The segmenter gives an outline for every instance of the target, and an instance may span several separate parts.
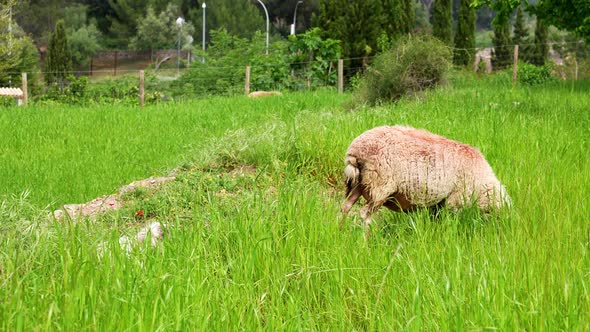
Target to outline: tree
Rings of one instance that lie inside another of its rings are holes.
[[[188,37],[195,33],[195,27],[189,22],[185,21],[181,28],[176,24],[178,8],[176,5],[169,4],[166,10],[161,12],[156,16],[152,7],[148,8],[146,16],[139,21],[138,30],[137,34],[130,42],[129,47],[133,49],[142,50],[169,49],[175,49],[177,46],[179,33],[182,32],[181,39],[181,48],[187,48],[192,40]]]
[[[318,5],[318,1],[310,0],[305,0],[298,5],[296,4],[302,0],[264,0],[265,3],[269,12],[270,19],[276,29],[284,35],[290,35],[290,26],[293,22],[296,6],[297,8],[297,14],[296,18],[297,27],[296,32],[301,33],[309,28],[311,24],[311,20],[312,12],[317,11]],[[258,6],[260,10],[263,9],[259,6]]]
[[[54,28],[58,19],[63,18],[63,11],[66,1],[60,0],[29,0],[27,1],[16,1],[16,10],[13,10],[15,19],[21,27],[35,39],[37,43],[47,43],[49,33]]]
[[[73,65],[78,67],[87,65],[92,57],[100,47],[99,39],[101,38],[101,34],[98,30],[96,24],[92,23],[88,23],[87,14],[88,6],[77,4],[67,7],[65,10],[65,20],[68,42],[72,55],[72,59]]]
[[[529,33],[525,26],[524,19],[524,14],[522,9],[523,8],[519,6],[517,10],[516,15],[513,34],[514,34],[512,40],[514,45],[520,45],[522,49],[522,47],[528,37]]]
[[[144,0],[108,0],[109,3],[115,15],[109,18],[111,22],[109,29],[109,36],[111,37],[107,42],[112,46],[122,48],[127,47],[129,40],[137,34],[138,20],[146,14],[148,6],[148,3]]]
[[[244,0],[217,0],[213,3],[207,2],[206,15],[206,26],[207,40],[210,40],[210,31],[223,29],[231,35],[238,36],[244,38],[251,38],[258,31],[265,31],[266,27],[265,23],[265,19],[257,7],[248,1]],[[201,30],[202,24],[202,16],[203,12],[200,4],[198,7],[190,9],[187,18],[190,21]],[[202,37],[197,39],[201,40]]]
[[[15,5],[14,0],[0,5],[0,86],[14,86],[20,84],[21,76],[22,71],[30,73],[29,79],[34,82],[35,73],[37,71],[39,56],[36,48],[31,39],[25,35],[24,31],[12,19],[10,14],[11,6]]]
[[[514,26],[512,43],[515,45],[519,45],[519,58],[527,62],[531,62],[530,57],[534,47],[529,44],[531,43],[528,29],[525,24],[524,15],[524,11],[520,5],[517,9]]]
[[[512,63],[512,54],[510,32],[510,16],[515,9],[520,6],[521,0],[474,0],[472,5],[476,7],[480,7],[484,5],[488,6],[497,13],[492,22],[492,25],[494,29],[494,38],[493,36],[494,49],[492,59],[495,69],[504,69]]]
[[[492,55],[492,61],[494,69],[499,70],[503,69],[509,66],[512,62],[512,53],[510,33],[510,25],[508,20],[502,20],[494,24],[494,34],[493,39],[494,49]]]
[[[465,66],[472,64],[475,51],[475,18],[476,20],[475,10],[470,6],[471,0],[461,0],[459,10],[456,34],[454,40],[455,44],[454,59],[454,63],[458,65]]]
[[[535,31],[534,46],[530,56],[530,62],[535,65],[540,66],[544,65],[547,59],[549,50],[548,42],[548,31],[547,26],[538,17]]]
[[[54,32],[50,36],[47,54],[45,73],[45,79],[48,84],[52,84],[57,83],[62,89],[64,85],[66,77],[71,74],[72,66],[71,54],[68,45],[64,21],[60,19],[56,24]]]
[[[433,7],[432,21],[433,35],[443,42],[448,45],[452,45],[452,0],[435,0]]]
[[[415,17],[413,0],[381,0],[381,5],[383,16],[383,26],[382,24],[383,31],[387,36],[392,37],[398,36],[402,34],[407,34],[411,32],[414,26],[414,21]]]
[[[292,59],[292,69],[300,69],[309,83],[317,82],[323,85],[335,83],[337,78],[336,71],[333,67],[334,60],[339,59],[341,54],[340,49],[339,42],[329,38],[325,40],[321,38],[321,32],[319,28],[313,28],[305,33],[289,36],[290,46],[290,50],[293,54]]]
[[[341,41],[343,56],[347,58],[353,58],[348,65],[356,70],[367,63],[367,57],[376,53],[377,47],[377,41],[381,33],[381,22],[380,0],[374,0],[357,1],[341,0],[321,0],[319,4],[319,13],[314,20],[314,25],[320,27],[323,31],[323,37],[335,39]]]
[[[426,6],[420,1],[416,1],[414,4],[414,25],[413,30],[420,32],[426,31],[430,32],[432,28],[429,18],[430,14]]]
[[[537,18],[543,20],[544,24],[551,25],[574,32],[578,35],[587,39],[590,40],[590,1],[586,0],[570,0],[566,1],[560,0],[539,0],[536,7],[531,7],[530,10],[537,15]]]

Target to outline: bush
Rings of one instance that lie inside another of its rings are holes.
[[[537,66],[526,63],[520,63],[518,70],[518,81],[523,84],[528,85],[541,85],[553,80],[551,73],[552,69],[550,65]]]
[[[393,48],[377,56],[361,81],[359,87],[355,93],[355,101],[372,105],[385,102],[395,101],[406,95],[413,94],[438,85],[444,82],[451,65],[452,52],[447,46],[432,36],[424,35],[420,36],[412,36],[400,39]]]

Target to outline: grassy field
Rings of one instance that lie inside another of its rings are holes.
[[[587,200],[590,192],[590,123],[588,82],[540,87],[512,87],[504,76],[482,80],[456,78],[452,86],[392,105],[349,112],[341,106],[349,97],[326,91],[253,100],[241,97],[159,105],[144,109],[119,107],[93,108],[1,109],[0,114],[0,179],[5,195],[0,206],[0,330],[303,330],[590,330],[590,207]],[[405,124],[423,128],[479,147],[513,198],[513,209],[487,217],[470,210],[455,214],[446,211],[436,220],[423,210],[409,215],[381,211],[376,215],[372,241],[365,243],[356,207],[343,230],[338,229],[339,207],[343,201],[341,179],[344,152],[352,139],[367,129],[384,124]],[[156,190],[139,190],[127,195],[126,207],[90,221],[75,223],[49,221],[44,205],[86,200],[114,191],[117,186],[180,166],[177,179]],[[157,247],[137,246],[128,254],[117,243],[121,235],[134,236],[143,223],[155,220],[168,224],[171,234]],[[108,253],[100,257],[96,248],[107,243]],[[138,210],[144,211],[146,219],[135,217]],[[19,194],[26,189],[31,191],[28,199]]]

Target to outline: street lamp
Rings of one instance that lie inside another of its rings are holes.
[[[269,44],[269,15],[266,7],[262,1],[261,0],[257,0],[262,6],[265,12],[266,16],[266,54],[268,54]]]
[[[182,34],[182,26],[184,23],[185,22],[183,18],[182,17],[178,17],[176,21],[176,23],[179,28],[178,40],[177,55],[177,73],[179,73],[180,59],[181,38]]]
[[[206,38],[206,4],[204,1],[202,5],[203,13],[203,20],[202,39],[202,51],[205,52],[205,48],[206,48],[205,44]],[[204,55],[203,54],[202,61],[204,64],[205,60]]]
[[[297,9],[299,5],[303,3],[303,0],[299,1],[298,1],[295,7],[294,14],[293,24],[291,30],[291,35],[295,35],[296,27],[296,23]]]

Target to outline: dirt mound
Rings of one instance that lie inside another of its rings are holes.
[[[138,188],[155,188],[166,182],[172,181],[177,178],[173,176],[167,177],[153,177],[146,179],[133,182],[120,188],[117,193],[109,195],[102,196],[88,202],[80,204],[69,204],[63,205],[63,209],[54,210],[53,215],[56,220],[63,220],[64,218],[68,218],[72,220],[77,220],[85,218],[91,218],[111,210],[116,210],[122,207],[124,203],[122,199],[122,195],[133,191]]]

